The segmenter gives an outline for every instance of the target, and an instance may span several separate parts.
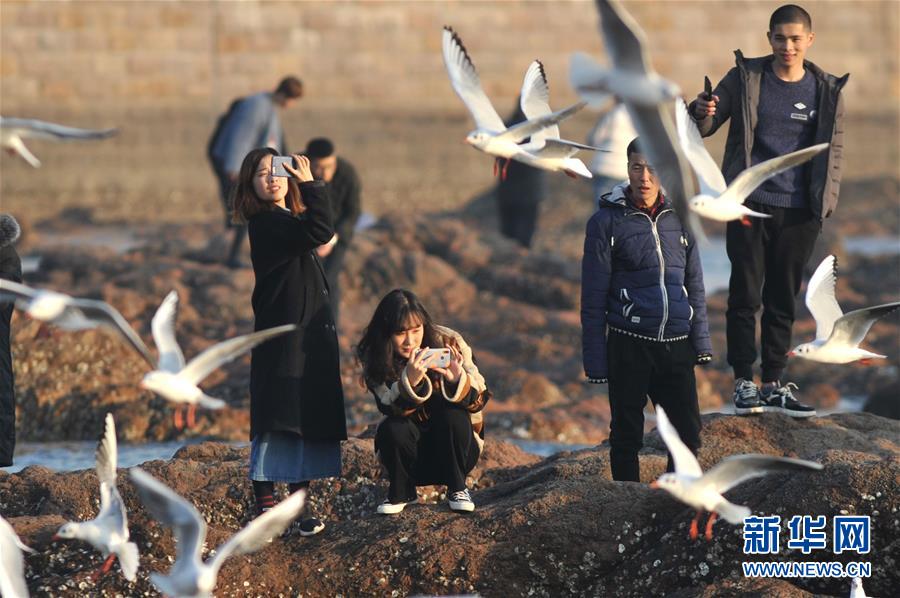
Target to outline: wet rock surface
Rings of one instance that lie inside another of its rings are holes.
[[[848,595],[849,579],[747,579],[739,566],[745,560],[870,561],[874,575],[865,584],[870,595],[890,595],[900,582],[896,566],[900,553],[897,482],[900,477],[900,422],[860,412],[799,421],[775,414],[744,418],[719,414],[705,415],[700,463],[705,470],[729,454],[753,452],[813,459],[825,465],[822,472],[774,475],[746,482],[727,494],[732,501],[749,506],[755,513],[782,517],[782,549],[778,555],[744,556],[741,528],[718,521],[711,541],[691,541],[687,534],[693,511],[645,484],[611,482],[607,444],[540,460],[511,445],[490,439],[471,481],[478,509],[468,516],[450,513],[439,487],[420,488],[420,501],[393,518],[373,514],[386,489],[368,439],[353,438],[343,446],[344,474],[340,479],[312,483],[312,510],[328,523],[318,537],[277,539],[256,554],[230,558],[220,572],[216,595],[393,596],[475,593],[485,596],[765,596]],[[93,470],[57,474],[36,465],[16,474],[0,474],[0,508],[24,541],[39,551],[25,559],[28,583],[34,595],[78,596],[157,595],[147,579],[151,571],[169,571],[176,547],[170,531],[147,517],[124,470],[119,471],[119,487],[129,513],[132,538],[141,549],[141,566],[136,583],[128,584],[116,568],[95,584],[89,577],[103,559],[82,543],[53,542],[50,537],[64,520],[92,518],[98,509],[98,483]],[[250,520],[253,497],[246,477],[248,450],[210,442],[184,448],[169,461],[151,461],[143,467],[194,503],[210,525],[204,556]],[[808,556],[786,548],[787,520],[794,515],[824,515],[830,519],[840,513],[871,516],[873,547],[867,556],[819,550]],[[643,482],[662,474],[666,458],[658,435],[650,433],[641,458]]]

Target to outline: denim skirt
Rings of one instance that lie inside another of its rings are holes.
[[[292,483],[330,477],[337,477],[341,475],[341,449],[339,441],[314,441],[306,440],[297,434],[276,431],[260,434],[251,442],[250,465],[250,480],[255,481],[284,482]]]

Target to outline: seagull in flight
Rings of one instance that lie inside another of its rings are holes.
[[[705,539],[712,540],[712,527],[718,515],[736,526],[752,513],[749,508],[731,503],[721,494],[748,480],[764,476],[770,473],[808,469],[813,470],[823,470],[822,464],[804,460],[755,454],[728,456],[704,474],[695,456],[682,441],[661,407],[657,406],[657,428],[674,461],[675,472],[662,474],[650,487],[663,489],[682,502],[696,509],[697,513],[691,524],[690,536],[693,541],[697,538],[699,520],[703,511],[710,512],[705,531]]]
[[[155,344],[159,353],[159,361],[153,365],[155,369],[144,376],[140,384],[142,388],[155,392],[169,401],[187,405],[187,427],[193,427],[197,405],[210,409],[221,409],[227,405],[223,400],[206,395],[197,385],[216,369],[242,355],[261,343],[297,329],[295,324],[283,325],[226,340],[207,348],[187,364],[175,335],[175,322],[178,300],[177,292],[173,290],[165,298],[152,319],[151,328]],[[173,415],[176,429],[182,429],[184,425],[182,410],[178,407]]]
[[[679,142],[698,180],[701,193],[689,200],[690,209],[704,217],[723,222],[740,219],[745,226],[750,226],[749,217],[767,218],[771,215],[754,211],[743,204],[746,198],[765,181],[774,176],[806,162],[829,147],[830,143],[822,143],[764,161],[742,171],[734,180],[731,185],[727,186],[721,171],[707,151],[695,122],[689,114],[683,99],[679,98],[676,102],[676,125]]]
[[[140,498],[149,513],[163,525],[172,528],[177,544],[176,561],[167,575],[152,573],[149,579],[163,595],[182,598],[202,598],[211,597],[216,584],[219,569],[228,557],[252,553],[260,549],[272,538],[282,533],[299,514],[304,506],[306,494],[304,490],[297,491],[268,511],[253,520],[244,528],[216,549],[215,556],[204,562],[200,554],[206,539],[207,525],[195,507],[183,497],[139,467],[130,469],[130,475]]]
[[[110,569],[117,556],[124,576],[129,581],[135,581],[139,563],[137,545],[129,540],[129,534],[126,510],[116,486],[117,442],[113,415],[108,413],[105,419],[105,430],[96,450],[96,470],[100,483],[100,511],[95,519],[83,522],[67,522],[57,532],[53,539],[79,539],[89,543],[107,557],[102,567],[94,575],[95,582]]]
[[[547,127],[555,125],[582,109],[587,104],[582,102],[559,111],[532,118],[507,128],[482,88],[477,72],[461,40],[452,28],[445,26],[443,30],[442,46],[444,62],[453,88],[475,120],[476,128],[467,135],[466,142],[478,149],[497,158],[494,165],[495,175],[497,174],[498,164],[501,159],[506,160],[501,176],[505,179],[510,158],[539,168],[547,169],[540,159],[530,154],[521,143]]]
[[[679,145],[675,126],[669,111],[672,101],[681,96],[681,90],[676,84],[662,77],[653,69],[649,55],[647,37],[634,18],[615,0],[595,0],[600,14],[601,32],[605,49],[612,62],[613,69],[603,67],[583,52],[574,54],[570,62],[570,82],[581,98],[592,104],[604,103],[611,95],[625,105],[641,141],[642,151],[657,172],[662,186],[672,200],[677,213],[686,229],[700,240],[705,238],[699,219],[689,208],[688,199],[696,195],[690,166]]]
[[[808,284],[804,302],[816,321],[816,340],[801,344],[788,353],[789,356],[795,356],[818,362],[836,364],[845,364],[857,361],[869,366],[872,359],[883,359],[887,356],[878,354],[859,348],[859,344],[864,339],[874,322],[900,308],[900,302],[894,302],[856,310],[844,314],[835,297],[835,289],[837,277],[837,258],[830,254],[817,267]]]
[[[104,301],[71,297],[65,294],[47,290],[31,288],[25,285],[0,278],[0,302],[14,302],[16,307],[22,310],[31,318],[54,325],[65,330],[72,331],[101,328],[111,331],[128,344],[146,361],[151,365],[155,363],[154,358],[145,344],[120,313],[113,307]]]
[[[96,139],[108,138],[117,134],[118,130],[114,128],[97,130],[75,128],[38,120],[13,118],[7,118],[0,116],[0,145],[10,153],[19,155],[34,168],[40,167],[41,163],[29,150],[25,145],[23,139],[28,138],[61,141]]]
[[[580,150],[610,152],[606,150],[560,138],[559,127],[555,124],[533,134],[529,143],[519,146],[533,157],[532,164],[540,162],[545,170],[560,171],[573,178],[579,175],[585,178],[592,178],[592,174],[581,160],[573,157]],[[520,105],[522,112],[528,120],[535,120],[553,114],[549,104],[549,88],[544,67],[538,59],[531,63],[526,73],[520,95]]]
[[[4,518],[0,515],[0,596],[14,598],[27,598],[29,595],[24,574],[24,564],[23,551],[33,553],[35,551],[23,543],[19,538],[13,528]]]

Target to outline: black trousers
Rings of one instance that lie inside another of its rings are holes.
[[[728,304],[726,315],[727,357],[736,378],[753,379],[752,367],[757,358],[756,341],[756,314],[762,305],[760,329],[762,381],[767,382],[779,380],[787,364],[787,354],[791,347],[791,332],[795,317],[795,302],[801,286],[803,272],[821,229],[821,222],[807,208],[779,208],[748,201],[748,208],[772,215],[771,219],[750,218],[751,226],[745,226],[738,221],[728,222],[726,234],[727,251],[731,264]]]
[[[610,461],[613,480],[640,482],[638,452],[643,447],[644,409],[648,396],[654,405],[662,406],[685,445],[695,454],[701,445],[700,436],[701,425],[694,372],[696,353],[688,339],[664,343],[641,339],[610,331],[608,337],[609,397],[611,410]],[[673,462],[670,454],[666,471],[675,471]]]
[[[12,466],[16,439],[15,420],[15,393],[14,376],[11,352],[11,319],[14,307],[12,303],[0,305],[0,467]]]
[[[335,324],[338,324],[339,311],[341,296],[339,281],[340,272],[342,271],[345,257],[348,246],[346,244],[339,241],[328,255],[322,260],[322,264],[329,287],[329,299],[334,319]]]
[[[498,209],[501,235],[516,241],[525,248],[529,248],[536,230],[540,207],[538,202],[520,201],[512,201],[507,198],[498,198]]]
[[[387,418],[380,424],[376,433],[375,447],[381,462],[387,470],[390,484],[388,498],[392,503],[407,502],[416,497],[416,486],[436,484],[446,485],[448,493],[466,489],[465,476],[474,468],[480,454],[468,412],[461,408],[449,405],[431,413],[429,420],[423,424],[416,423],[411,418],[391,416]]]

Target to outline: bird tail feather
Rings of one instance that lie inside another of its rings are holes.
[[[136,575],[139,564],[139,554],[137,545],[133,542],[127,542],[118,553],[120,564],[124,577],[129,581],[135,581]]]

